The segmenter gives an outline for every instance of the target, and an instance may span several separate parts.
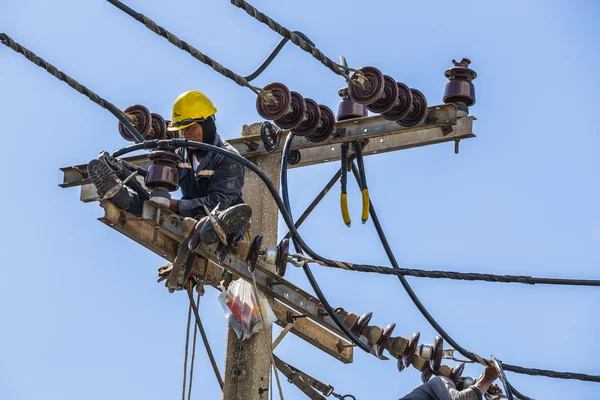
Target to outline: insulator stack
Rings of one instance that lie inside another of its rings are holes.
[[[360,73],[356,73],[351,77],[356,83],[349,85],[348,90],[348,96],[353,103],[366,105],[367,109],[375,113],[380,113],[385,119],[396,121],[401,125],[407,127],[415,126],[424,120],[427,114],[427,102],[425,96],[419,91],[415,89],[409,89],[405,84],[397,82],[389,76],[382,74],[377,68],[371,67],[364,67],[359,69]],[[343,103],[339,106],[341,112]],[[345,111],[350,115],[352,115],[350,111]],[[350,108],[350,104],[346,107]]]
[[[355,335],[365,337],[369,345],[375,348],[376,355],[381,357],[385,348],[390,355],[398,360],[397,367],[400,372],[411,366],[420,371],[423,382],[428,381],[432,375],[446,376],[454,380],[461,375],[464,368],[464,363],[458,365],[456,369],[441,364],[444,355],[443,344],[443,339],[438,335],[431,344],[425,344],[419,345],[420,333],[416,331],[410,339],[402,337],[391,337],[396,326],[393,322],[384,329],[378,326],[367,325],[372,318],[373,313],[369,312],[360,316],[354,313],[346,311],[342,308],[337,308],[333,311]]]
[[[254,272],[255,271],[258,259],[261,258],[265,263],[275,265],[276,274],[283,277],[285,275],[289,254],[289,239],[285,238],[278,244],[277,248],[268,248],[261,250],[263,239],[263,235],[258,235],[251,242],[246,258],[247,266],[250,272]]]
[[[145,178],[145,185],[152,190],[150,194],[150,200],[165,207],[169,207],[171,197],[169,192],[177,190],[179,181],[179,171],[178,167],[181,159],[171,148],[160,148],[151,152],[147,157],[153,162],[148,169],[148,172]]]
[[[364,105],[356,103],[349,98],[348,92],[348,88],[344,87],[338,91],[338,94],[342,99],[338,107],[337,121],[341,121],[349,119],[365,117],[368,115],[367,109]]]
[[[282,129],[291,130],[295,135],[307,137],[308,141],[319,142],[326,140],[335,130],[335,117],[332,111],[327,107],[322,105],[318,105],[314,100],[306,99],[296,92],[291,91],[284,85],[280,83],[271,83],[263,88],[271,94],[268,97],[262,96],[257,97],[256,106],[257,111],[264,119],[273,120],[276,125]]]
[[[167,122],[158,114],[152,113],[145,107],[141,105],[133,105],[124,110],[124,113],[135,128],[142,136],[145,140],[164,139],[168,137],[167,132]],[[121,122],[119,122],[118,129],[120,134],[125,140],[134,142],[136,140],[133,136]]]
[[[455,103],[461,112],[468,114],[468,108],[476,103],[475,88],[472,80],[477,79],[477,73],[473,70],[469,68],[471,61],[465,57],[461,61],[451,60],[454,66],[445,71],[445,76],[450,80],[446,84],[443,99],[444,103]]]

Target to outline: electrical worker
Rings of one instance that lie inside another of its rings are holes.
[[[442,376],[435,377],[417,388],[407,395],[399,400],[482,400],[482,394],[487,392],[491,395],[496,396],[502,393],[501,389],[492,383],[499,377],[497,370],[493,367],[485,367],[483,376],[476,381],[468,377],[462,377],[458,378],[456,383],[449,378]]]
[[[179,166],[179,184],[182,194],[182,199],[170,199],[170,210],[184,217],[205,218],[204,225],[201,229],[201,240],[205,243],[215,243],[218,238],[206,216],[205,207],[211,211],[218,206],[220,211],[217,217],[220,225],[228,236],[249,230],[252,210],[241,198],[245,171],[244,166],[232,159],[223,155],[198,149],[178,148],[177,153],[183,161]],[[168,131],[179,131],[181,136],[191,141],[201,142],[222,148],[239,155],[236,149],[219,136],[216,129],[215,118],[216,108],[207,96],[198,91],[193,90],[181,94],[174,102],[172,113],[172,121],[168,127]],[[114,165],[127,170],[127,164],[106,161],[111,157],[106,153],[102,153],[99,159],[92,160],[88,165],[88,172],[101,198],[109,199],[116,205],[137,215],[141,215],[142,203],[149,198],[147,191],[133,179],[127,183],[133,190],[121,186],[119,178],[124,176],[123,172],[119,175],[114,169]]]

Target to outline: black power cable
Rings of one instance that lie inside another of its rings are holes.
[[[249,82],[257,78],[271,63],[283,48],[290,39],[283,37],[280,41],[263,62],[256,70],[249,75],[243,78]],[[293,31],[293,33],[300,37],[307,42],[313,46],[315,45],[306,35],[299,31]]]

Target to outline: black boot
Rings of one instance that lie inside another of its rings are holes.
[[[134,203],[134,199],[112,171],[102,160],[94,159],[88,163],[88,175],[94,184],[101,199],[107,199],[109,200],[122,209],[129,209]]]
[[[229,208],[218,214],[217,218],[219,225],[223,230],[228,239],[240,231],[244,231],[250,229],[251,223],[252,209],[246,204],[239,204]],[[214,230],[210,219],[200,228],[200,239],[202,243],[211,244],[219,241],[219,237]]]

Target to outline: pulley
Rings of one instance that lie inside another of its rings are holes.
[[[367,66],[359,69],[360,73],[354,73],[351,78],[354,83],[349,85],[348,90],[349,97],[356,103],[367,105],[373,103],[380,98],[384,90],[384,77],[380,70],[374,67]]]
[[[261,139],[266,150],[271,153],[275,151],[279,146],[280,141],[279,136],[276,131],[272,124],[268,121],[264,121],[261,125],[260,132]]]
[[[299,150],[294,149],[289,151],[288,160],[288,164],[291,165],[297,165],[301,160],[301,154]]]
[[[408,127],[412,127],[417,125],[424,120],[427,114],[427,101],[424,95],[420,91],[411,88],[410,90],[412,94],[412,102],[411,107],[409,111],[405,117],[397,121],[401,126]]]

